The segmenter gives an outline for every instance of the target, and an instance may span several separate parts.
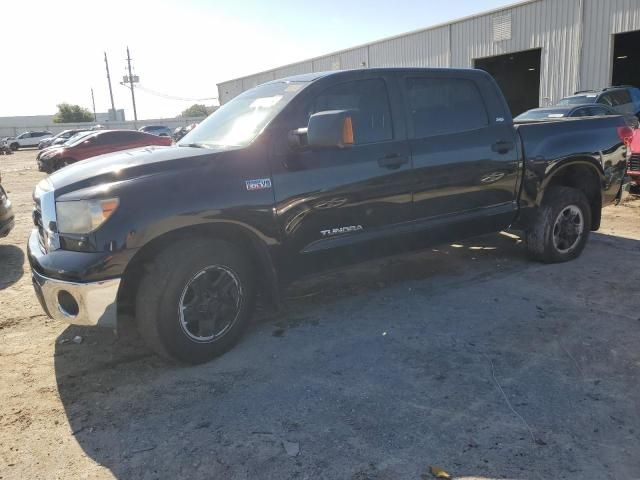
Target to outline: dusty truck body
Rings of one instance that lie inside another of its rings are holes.
[[[476,70],[404,69],[372,69],[311,74],[270,82],[242,94],[212,114],[175,147],[149,148],[106,156],[70,166],[42,181],[35,190],[34,228],[28,247],[36,292],[49,316],[72,323],[115,327],[118,307],[132,305],[141,334],[160,355],[191,363],[207,361],[235,344],[251,315],[257,293],[278,305],[280,288],[303,275],[381,255],[514,227],[525,230],[530,256],[542,262],[562,262],[579,256],[591,231],[599,229],[601,209],[622,193],[630,131],[621,116],[514,125],[504,98],[491,76]]]

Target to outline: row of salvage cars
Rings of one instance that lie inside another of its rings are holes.
[[[161,136],[134,130],[99,130],[97,131],[86,131],[77,133],[60,145],[54,145],[45,148],[38,153],[37,160],[39,170],[47,173],[51,173],[67,165],[96,156],[114,152],[136,148],[152,146],[171,146],[172,138],[168,136]]]
[[[49,174],[67,165],[96,156],[136,148],[156,146],[170,146],[174,142],[170,136],[162,136],[134,130],[88,130],[74,131],[70,130],[57,137],[49,137],[51,146],[43,145],[37,156],[38,169]],[[11,204],[6,192],[2,186],[0,177],[0,238],[6,237],[14,227],[15,220]],[[12,152],[13,148],[7,146],[7,153]]]

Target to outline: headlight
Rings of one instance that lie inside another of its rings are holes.
[[[118,198],[111,198],[109,199],[102,199],[75,201],[57,202],[56,207],[58,231],[62,234],[86,234],[95,230],[107,220],[115,211],[119,204]]]

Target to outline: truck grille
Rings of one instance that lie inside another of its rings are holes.
[[[636,154],[632,155],[629,161],[629,166],[628,170],[633,171],[640,171],[640,154]]]

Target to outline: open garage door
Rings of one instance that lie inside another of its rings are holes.
[[[631,85],[636,87],[640,87],[640,31],[634,31],[615,35],[614,44],[612,85]]]
[[[517,115],[525,111],[539,106],[540,88],[541,49],[535,49],[526,51],[473,60],[475,67],[486,71],[494,77],[501,88],[505,96],[513,116]]]

